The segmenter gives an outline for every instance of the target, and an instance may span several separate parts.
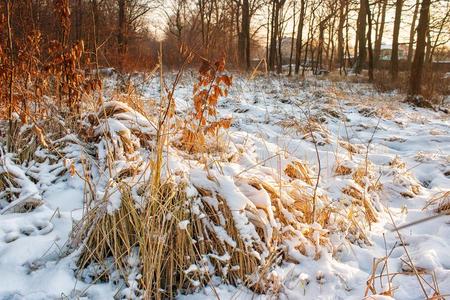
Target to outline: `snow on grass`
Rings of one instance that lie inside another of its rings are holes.
[[[446,216],[400,230],[405,245],[401,245],[390,219],[390,212],[397,226],[435,214],[431,207],[424,210],[428,200],[450,189],[450,118],[441,112],[413,108],[400,102],[401,97],[395,94],[378,94],[369,85],[311,80],[300,82],[283,78],[257,78],[251,81],[237,77],[228,96],[219,102],[219,114],[233,116],[233,124],[225,139],[227,160],[205,172],[205,165],[174,150],[164,155],[171,171],[188,174],[188,200],[197,197],[199,188],[222,195],[229,206],[233,220],[244,241],[250,244],[261,239],[243,212],[246,207],[254,208],[254,218],[264,225],[264,238],[269,241],[279,227],[270,208],[270,193],[259,185],[263,181],[273,185],[286,205],[294,203],[288,189],[278,184],[283,180],[303,194],[312,195],[321,164],[317,195],[323,198],[317,202],[318,207],[330,204],[340,208],[344,218],[351,221],[363,213],[354,203],[361,196],[373,203],[377,222],[372,222],[365,238],[351,231],[340,233],[323,231],[330,238],[331,247],[319,247],[320,254],[306,248],[304,254],[296,250],[296,241],[288,239],[281,241],[287,248],[287,257],[291,257],[272,270],[269,277],[276,283],[269,292],[283,299],[362,299],[366,291],[366,282],[372,275],[373,261],[389,255],[385,265],[391,276],[392,296],[397,299],[423,299],[423,292],[411,268],[404,246],[420,274],[430,285],[421,280],[429,297],[434,293],[433,276],[442,294],[450,294],[450,227]],[[9,172],[23,188],[11,202],[1,191],[0,208],[0,298],[47,299],[63,296],[96,299],[112,298],[119,290],[123,297],[135,296],[139,277],[139,258],[135,252],[129,259],[130,271],[125,286],[117,286],[113,281],[92,283],[75,276],[77,252],[67,254],[64,249],[76,220],[80,220],[83,212],[83,181],[66,173],[59,180],[55,167],[63,169],[62,165],[40,162],[30,166],[14,164],[7,155],[2,155],[1,173]],[[107,148],[122,145],[130,148],[128,153],[116,152],[116,175],[127,168],[126,160],[132,156],[139,169],[139,142],[134,139],[133,131],[141,129],[143,134],[154,135],[154,125],[141,114],[133,115],[118,111],[116,116],[97,126],[94,135],[111,134],[115,143],[101,142],[98,149],[100,167],[97,175],[99,199],[109,183],[106,173]],[[179,296],[188,299],[215,299],[217,294],[223,299],[251,299],[255,296],[249,289],[224,284],[219,278],[213,278],[207,287],[198,289],[196,294]],[[192,79],[186,78],[175,93],[178,114],[182,116],[190,108]],[[28,212],[14,213],[9,207],[28,197],[41,198],[44,204]],[[144,98],[159,97],[159,87],[157,79],[140,87]],[[295,161],[306,167],[297,179],[288,177],[284,172]],[[219,226],[214,226],[217,236],[233,247],[237,243]],[[385,277],[374,281],[374,289],[380,293],[388,290],[389,285]],[[75,160],[80,157],[78,143],[71,143],[66,154]],[[120,198],[117,194],[108,205],[111,214],[120,207]],[[313,224],[302,229],[305,233],[324,230]],[[179,230],[188,230],[190,220],[179,220]],[[230,261],[229,253],[216,255],[214,259],[225,262]],[[192,264],[185,272],[196,272],[203,267]],[[375,271],[376,276],[387,269],[381,263]],[[126,112],[130,107],[121,103],[118,107]],[[389,296],[377,296],[373,299],[389,299]],[[211,197],[210,205],[219,206]]]

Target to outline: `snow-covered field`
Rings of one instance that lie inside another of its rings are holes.
[[[436,214],[436,208],[443,201],[450,201],[450,116],[446,113],[411,107],[401,102],[403,96],[395,94],[378,94],[369,85],[311,79],[303,82],[274,77],[249,80],[237,76],[228,96],[219,100],[218,109],[221,115],[232,115],[233,124],[226,134],[227,147],[240,154],[215,167],[212,163],[209,171],[216,177],[224,195],[229,196],[229,204],[240,208],[247,199],[267,214],[267,223],[273,222],[267,193],[259,193],[243,183],[237,190],[227,181],[244,173],[276,184],[278,178],[293,185],[298,184],[282,171],[293,161],[300,161],[310,169],[312,183],[304,190],[312,192],[318,180],[317,193],[329,202],[351,224],[361,213],[356,206],[354,211],[352,192],[344,192],[349,186],[373,204],[376,222],[364,223],[364,236],[355,236],[354,232],[332,232],[332,227],[323,230],[329,239],[328,245],[317,245],[313,251],[307,247],[304,252],[288,249],[282,263],[269,272],[275,283],[267,296],[253,294],[248,289],[224,284],[214,277],[207,287],[198,289],[196,293],[179,297],[190,299],[261,299],[268,297],[286,299],[362,299],[367,295],[386,293],[396,299],[423,299],[437,294],[450,296],[450,216],[444,216],[396,231],[395,227]],[[80,252],[66,250],[74,222],[82,218],[85,184],[82,179],[70,172],[60,175],[62,169],[66,167],[63,162],[51,163],[47,160],[20,166],[12,164],[10,155],[4,155],[0,173],[13,172],[26,188],[20,198],[33,198],[44,203],[29,212],[17,212],[0,196],[0,299],[109,299],[128,295],[119,291],[123,286],[109,282],[93,282],[76,276],[76,260]],[[200,177],[204,164],[192,163],[175,150],[167,158],[171,172],[185,172],[195,186],[209,185]],[[175,92],[177,115],[182,117],[192,105],[192,78],[185,78]],[[136,86],[145,99],[159,99],[159,77]],[[80,150],[76,148],[65,157],[74,161],[80,158]],[[362,170],[367,174],[358,185],[356,174]],[[290,241],[283,240],[279,242],[289,249]],[[111,87],[115,81],[111,79],[105,83]],[[180,229],[185,229],[188,223],[180,223]]]

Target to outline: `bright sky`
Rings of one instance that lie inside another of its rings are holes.
[[[157,38],[162,39],[166,30],[167,16],[164,11],[171,5],[168,1],[164,1],[164,6],[154,11],[147,16],[148,22],[150,24],[149,29]],[[401,23],[400,32],[399,43],[408,43],[413,12],[415,0],[406,0],[403,8],[402,17],[403,22]],[[385,28],[383,38],[383,44],[392,45],[392,39],[395,8],[393,5],[388,5]],[[432,9],[431,14],[437,17],[441,14],[445,14],[446,10],[450,9],[450,1],[446,0],[438,0]],[[266,24],[267,10],[263,9],[258,12],[258,14],[252,18],[252,28],[259,27],[260,24]],[[290,19],[286,24],[284,35],[290,37],[292,34],[293,25],[291,17]],[[264,26],[259,29],[257,35],[261,40],[264,45],[266,36],[266,28]],[[450,17],[447,23],[447,31],[441,37],[450,39]],[[350,45],[353,45],[354,35],[354,30],[350,30]],[[354,21],[357,17],[357,12],[352,12],[351,17]],[[289,18],[292,14],[292,6],[287,14]],[[304,29],[304,33],[305,35],[308,29],[306,25]],[[450,40],[446,43],[450,48]],[[372,17],[376,20],[376,14]],[[375,31],[375,25],[372,30]]]

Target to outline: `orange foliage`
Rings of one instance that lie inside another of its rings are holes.
[[[217,107],[219,98],[228,95],[228,89],[232,84],[232,77],[224,73],[225,67],[225,59],[222,58],[213,64],[204,58],[199,70],[199,75],[198,82],[194,84],[193,91],[193,106],[192,121],[196,124],[196,128],[184,129],[182,141],[183,145],[190,151],[200,150],[203,146],[205,142],[205,135],[216,135],[219,129],[222,128],[228,129],[231,125],[231,118],[227,118],[217,119]]]

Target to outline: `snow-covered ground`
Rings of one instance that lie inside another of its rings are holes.
[[[369,193],[376,210],[377,220],[367,230],[367,242],[363,243],[345,236],[332,242],[332,251],[322,251],[318,257],[296,256],[300,263],[287,259],[271,273],[280,283],[276,296],[285,299],[363,299],[366,293],[368,279],[374,274],[383,276],[373,281],[373,290],[380,294],[390,289],[394,299],[424,299],[424,292],[431,298],[438,287],[440,295],[450,295],[450,216],[444,216],[400,230],[400,238],[391,220],[398,226],[435,214],[433,204],[424,209],[428,201],[450,190],[450,116],[441,112],[414,108],[401,102],[403,96],[395,94],[378,94],[369,85],[344,82],[333,82],[311,79],[303,82],[275,77],[248,80],[238,76],[235,80],[228,96],[219,100],[218,109],[221,115],[232,115],[233,123],[229,131],[229,141],[245,155],[235,164],[226,165],[224,173],[237,174],[248,171],[259,177],[263,174],[249,169],[258,164],[268,174],[277,174],[293,159],[305,162],[315,175],[320,171],[319,188],[331,198],[331,202],[346,201],[342,189],[355,183],[351,173],[344,171],[365,168],[373,174],[372,183],[380,188]],[[118,287],[112,283],[90,283],[75,277],[77,251],[66,253],[66,246],[74,221],[82,217],[84,182],[78,177],[67,174],[57,180],[63,165],[43,162],[20,168],[8,163],[8,156],[4,156],[4,165],[23,176],[33,174],[36,190],[25,191],[45,203],[28,213],[16,213],[4,203],[0,205],[0,299],[57,299],[61,298],[110,299],[116,295]],[[194,294],[180,297],[190,299],[214,299],[219,295],[221,299],[265,298],[254,294],[245,288],[212,283]],[[187,78],[181,82],[175,93],[177,113],[182,116],[191,107],[192,79]],[[137,85],[145,99],[159,97],[159,78]],[[387,264],[376,261],[388,255]],[[174,153],[173,164],[174,168],[179,157]],[[411,270],[410,259],[414,264],[417,274]],[[76,160],[78,153],[74,151],[72,159]],[[318,176],[313,176],[314,186]],[[188,226],[184,222],[180,228]]]

